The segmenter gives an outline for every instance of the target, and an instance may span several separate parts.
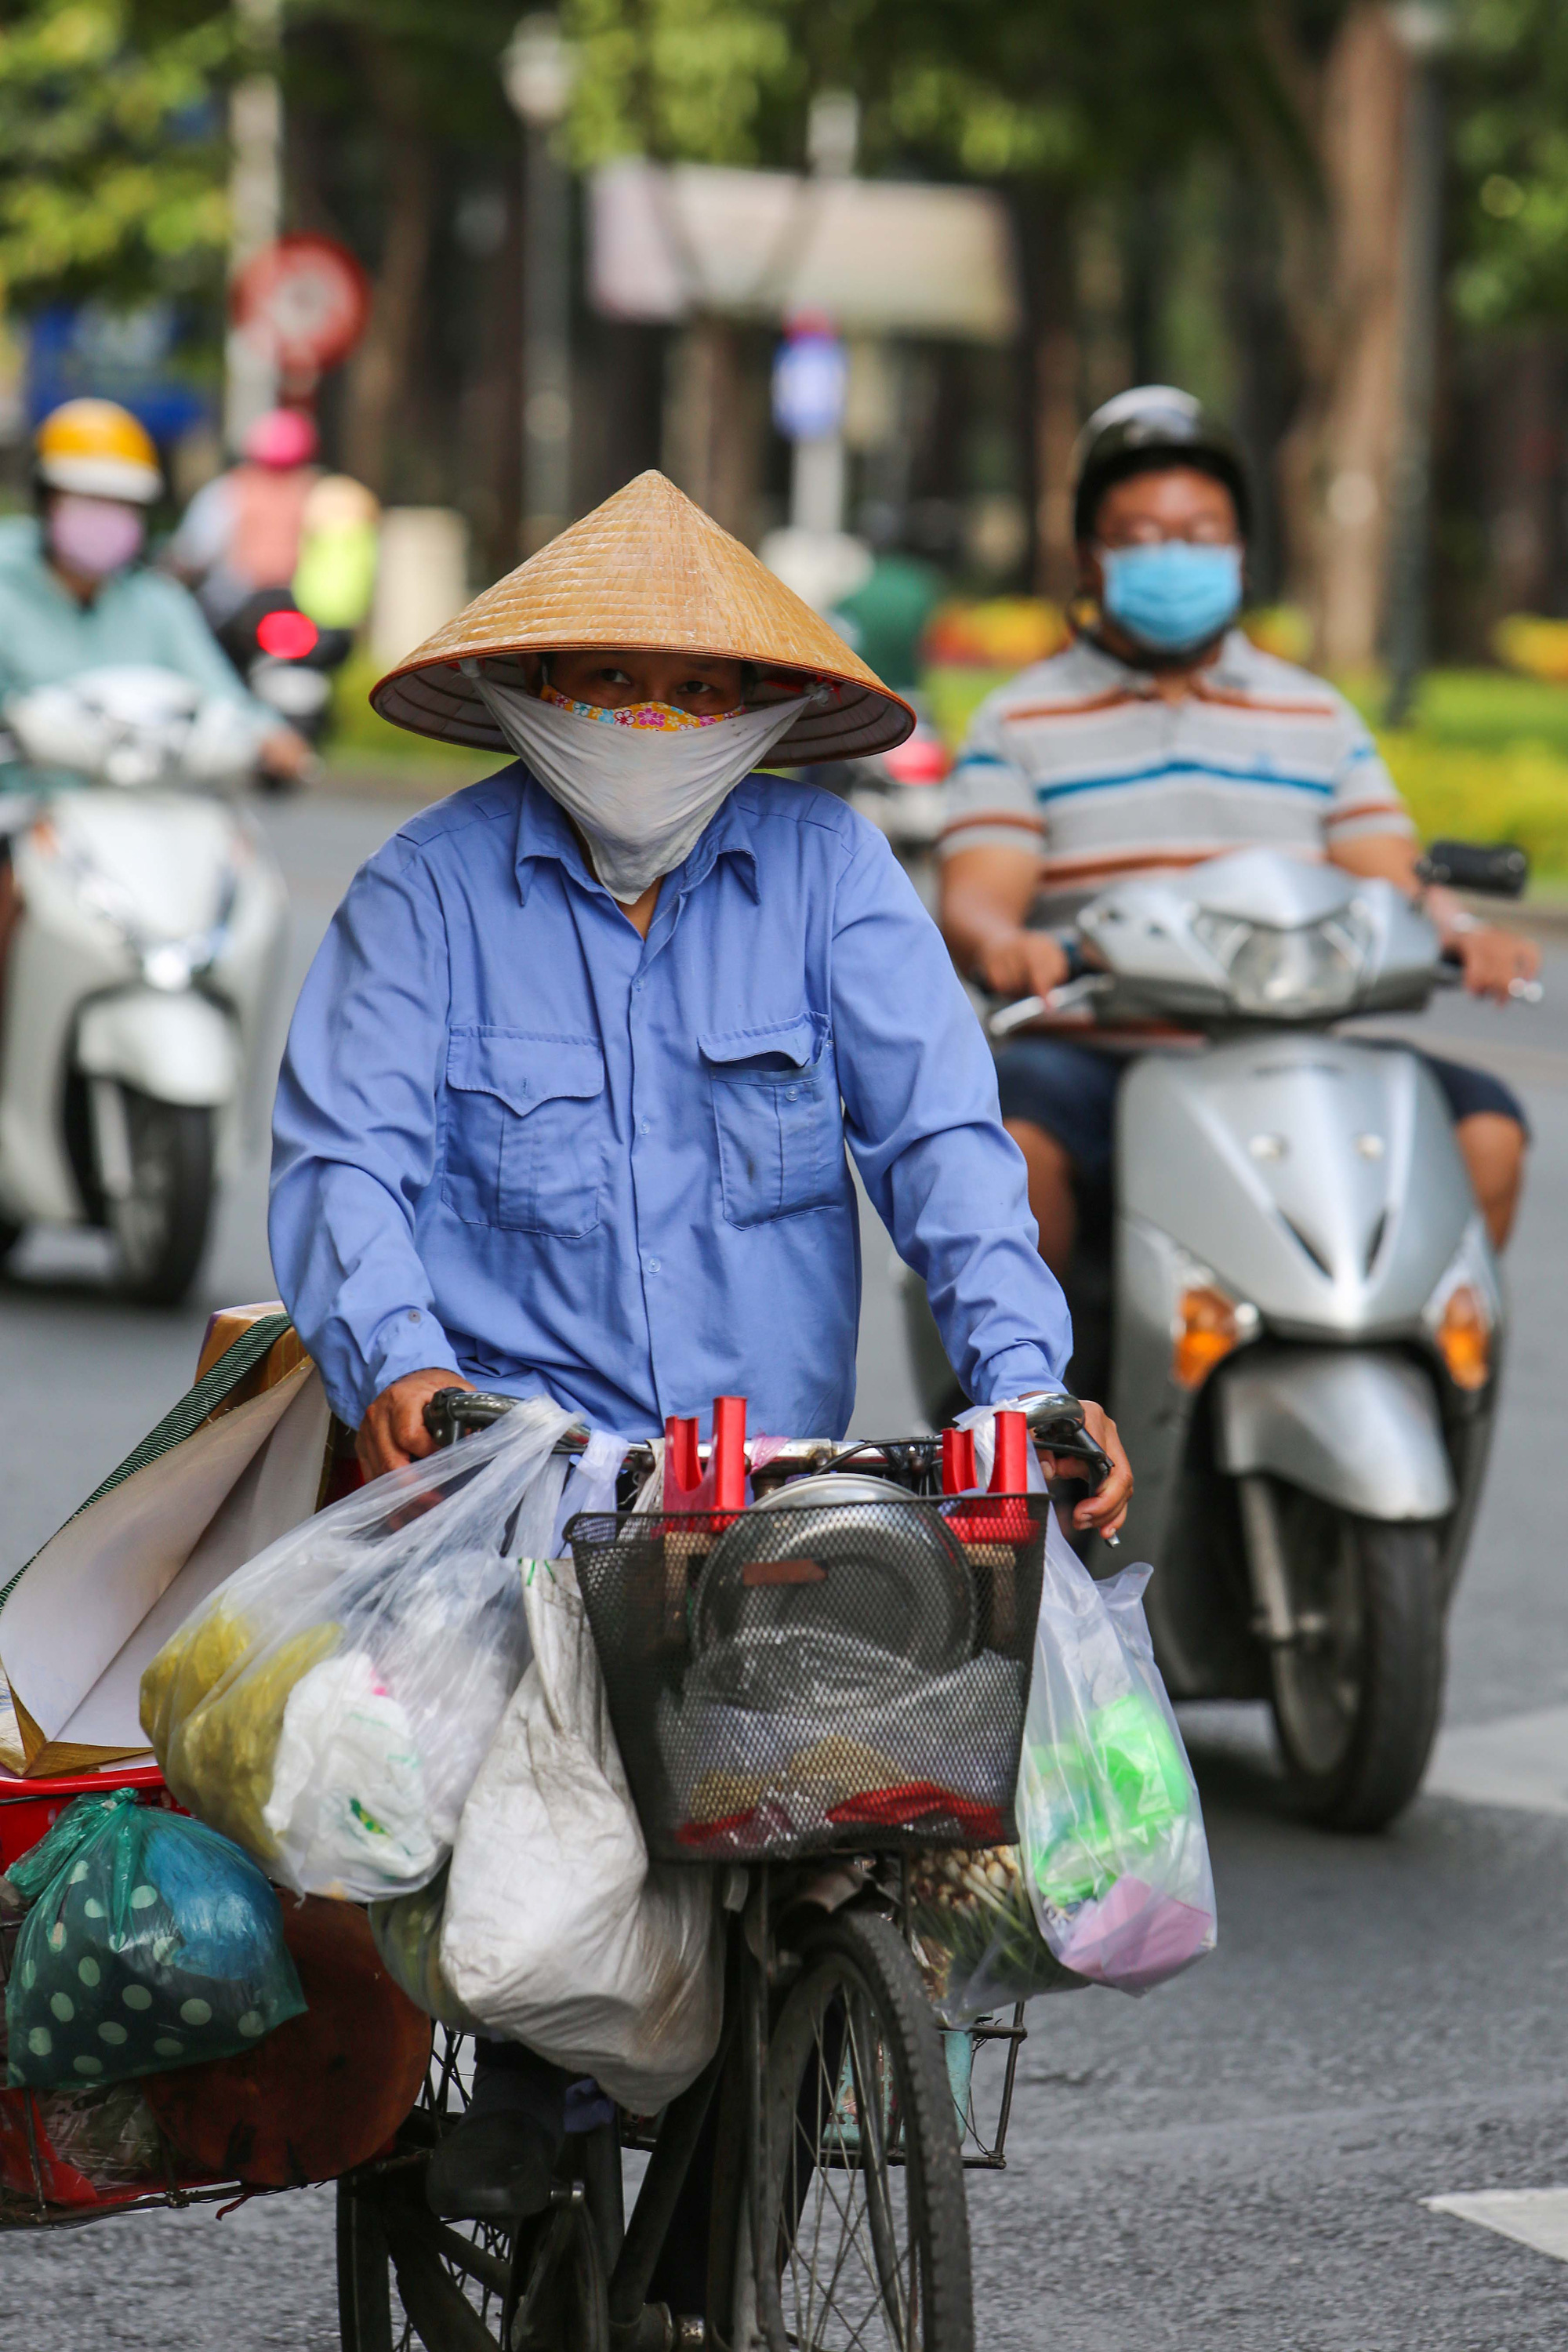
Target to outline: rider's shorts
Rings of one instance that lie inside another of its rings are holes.
[[[1116,1099],[1122,1076],[1134,1057],[1055,1037],[1040,1035],[1016,1039],[1002,1050],[996,1062],[1003,1118],[1024,1119],[1043,1128],[1065,1148],[1079,1178],[1093,1186],[1107,1183],[1110,1174]],[[1515,1121],[1529,1139],[1529,1123],[1521,1105],[1511,1090],[1491,1073],[1422,1053],[1420,1057],[1442,1090],[1455,1123],[1479,1113],[1491,1113]]]

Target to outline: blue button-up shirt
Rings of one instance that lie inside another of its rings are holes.
[[[417,1368],[456,1368],[487,1388],[551,1395],[599,1426],[649,1436],[669,1413],[706,1412],[715,1393],[747,1394],[752,1428],[793,1436],[841,1434],[852,1412],[860,1276],[857,1207],[845,1144],[903,1257],[924,1277],[952,1363],[981,1402],[1056,1383],[1070,1351],[1069,1323],[1060,1290],[1037,1255],[1021,1156],[1001,1126],[992,1058],[936,930],[877,829],[819,789],[756,775],[733,791],[661,893],[646,943],[592,874],[563,813],[521,763],[416,817],[359,872],[315,960],[292,1022],[275,1113],[270,1241],[279,1286],[340,1415],[353,1424],[384,1386]]]

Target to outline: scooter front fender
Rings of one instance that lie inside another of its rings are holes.
[[[113,1079],[163,1102],[188,1107],[220,1108],[234,1098],[239,1078],[239,1042],[234,1020],[220,1007],[198,993],[168,993],[138,987],[95,1000],[84,1008],[78,1025],[76,1061],[88,1076]]]
[[[1267,1472],[1354,1514],[1384,1522],[1436,1520],[1455,1508],[1456,1486],[1433,1383],[1419,1367],[1394,1350],[1292,1347],[1259,1347],[1238,1358],[1215,1378],[1218,1466],[1230,1475]]]

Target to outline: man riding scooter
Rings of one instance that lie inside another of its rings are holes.
[[[357,877],[300,994],[276,1110],[270,1244],[282,1293],[372,1475],[430,1451],[423,1408],[453,1382],[556,1398],[600,1427],[647,1438],[723,1390],[750,1396],[760,1425],[781,1433],[838,1435],[852,1411],[859,1285],[858,1209],[845,1145],[902,1254],[926,1278],[950,1354],[977,1402],[1056,1391],[1069,1339],[1059,1290],[1037,1255],[1021,1160],[1001,1129],[991,1059],[936,935],[881,835],[831,795],[756,769],[873,751],[906,736],[911,715],[824,623],[659,475],[644,475],[474,603],[374,690],[378,711],[417,732],[521,753],[517,763],[410,822]],[[514,2046],[484,2043],[473,2106],[430,2165],[429,2195],[440,2211],[503,2219],[542,2207],[564,2128],[565,2077]],[[1076,1521],[1109,1533],[1121,1524],[1131,1480],[1110,1423],[1089,1404],[1084,1417],[1116,1467]],[[700,2279],[669,2294],[673,2308],[701,2309]]]
[[[1118,395],[1093,415],[1079,438],[1074,500],[1080,576],[1072,646],[1016,677],[983,705],[951,778],[941,868],[940,919],[958,966],[994,995],[1043,998],[1069,977],[1068,952],[1057,931],[1095,891],[1119,877],[1180,870],[1234,849],[1260,845],[1386,880],[1423,905],[1474,993],[1500,999],[1539,968],[1531,943],[1479,922],[1446,891],[1421,887],[1414,828],[1363,722],[1325,681],[1257,649],[1235,625],[1241,603],[1251,501],[1244,464],[1232,439],[1185,392],[1149,385]],[[1025,1155],[1043,1254],[1059,1276],[1067,1272],[1080,1213],[1109,1181],[1116,1097],[1136,1034],[1087,1044],[1037,1031],[1005,1045],[997,1064],[1004,1120]],[[1517,1097],[1493,1074],[1428,1055],[1495,1247],[1507,1241],[1517,1204],[1529,1129]]]

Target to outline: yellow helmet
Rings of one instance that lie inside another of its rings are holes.
[[[109,400],[85,397],[70,400],[53,410],[37,429],[35,445],[37,478],[49,488],[86,495],[144,504],[156,500],[163,485],[153,442],[142,424],[129,410]]]

